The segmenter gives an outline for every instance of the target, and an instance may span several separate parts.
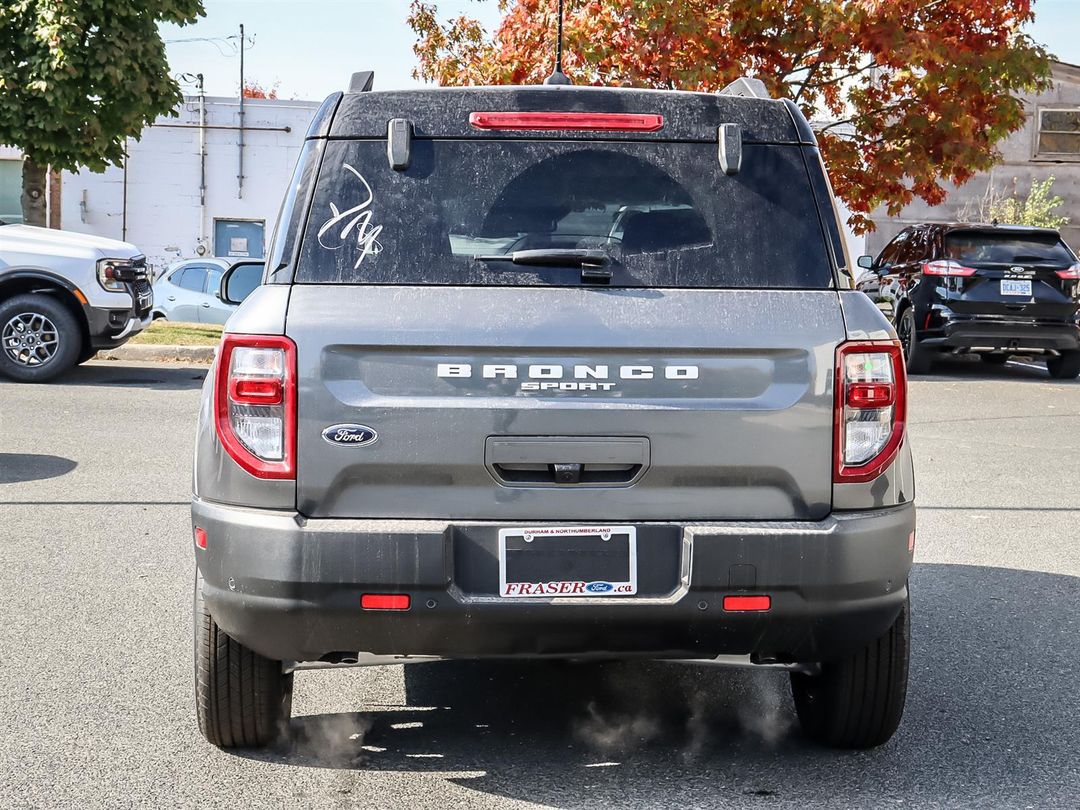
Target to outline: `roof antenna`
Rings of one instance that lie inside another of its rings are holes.
[[[557,35],[556,58],[555,68],[552,74],[545,79],[544,85],[570,85],[572,82],[562,71],[563,33],[563,0],[558,0],[558,14]]]

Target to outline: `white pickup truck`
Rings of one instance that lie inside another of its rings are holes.
[[[144,256],[130,243],[78,233],[0,222],[0,374],[21,382],[46,382],[91,357],[99,350],[119,346],[150,323],[153,297]]]

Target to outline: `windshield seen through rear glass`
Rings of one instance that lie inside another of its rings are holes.
[[[388,163],[385,141],[333,141],[327,142],[295,277],[298,283],[514,285],[582,284],[580,262],[545,260],[546,266],[523,265],[506,260],[516,252],[589,251],[611,274],[611,286],[819,288],[832,287],[832,268],[800,146],[746,144],[740,173],[727,177],[719,167],[716,143],[508,141],[478,140],[414,140],[410,168],[395,172]]]
[[[957,231],[947,234],[945,240],[945,258],[970,263],[1007,264],[1045,264],[1057,266],[1068,266],[1075,260],[1059,237],[1053,234],[1019,234]]]

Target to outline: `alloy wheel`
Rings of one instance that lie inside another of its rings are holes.
[[[60,339],[57,328],[49,318],[39,312],[22,312],[9,319],[0,333],[0,344],[8,357],[18,364],[30,367],[40,367],[52,360],[59,349]]]

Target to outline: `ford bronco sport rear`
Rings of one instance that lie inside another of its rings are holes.
[[[293,671],[308,665],[490,657],[659,657],[789,668],[797,712],[808,735],[832,745],[862,747],[881,744],[896,730],[905,700],[908,656],[908,578],[914,542],[913,473],[905,432],[905,376],[896,336],[869,299],[851,289],[833,201],[811,129],[791,102],[690,93],[562,87],[352,92],[330,97],[316,117],[283,208],[265,278],[230,323],[204,395],[197,448],[193,521],[199,576],[196,593],[197,709],[202,733],[218,746],[263,745],[287,717]]]

